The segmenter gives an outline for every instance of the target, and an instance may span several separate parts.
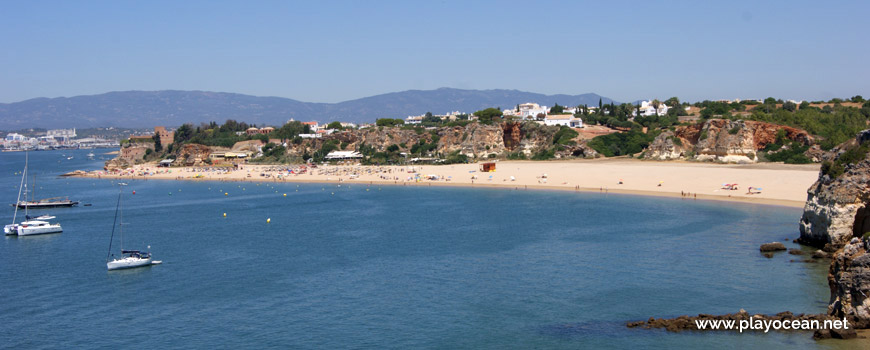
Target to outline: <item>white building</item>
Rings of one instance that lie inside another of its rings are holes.
[[[333,151],[329,153],[324,157],[327,160],[354,159],[359,159],[364,158],[362,154],[356,151]]]
[[[583,124],[582,119],[574,117],[573,115],[548,115],[543,122],[545,125],[552,126],[566,126],[574,128],[582,128]]]
[[[659,102],[658,110],[653,106],[652,101],[641,101],[640,114],[643,116],[647,116],[660,115],[658,116],[666,115],[669,108],[667,105],[662,102]]]
[[[51,137],[66,139],[74,138],[77,136],[75,128],[71,129],[55,129],[47,130],[46,136]]]
[[[538,115],[542,114],[545,116],[548,114],[549,110],[547,106],[541,106],[535,103],[523,103],[518,106],[519,112],[516,114],[523,119],[535,119]]]
[[[423,119],[426,116],[408,116],[405,120],[405,124],[421,124]]]
[[[16,133],[9,133],[8,135],[7,133],[5,140],[8,141],[18,141],[18,142],[27,140],[25,139],[27,138],[23,135]]]

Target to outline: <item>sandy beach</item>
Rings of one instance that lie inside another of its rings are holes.
[[[482,172],[479,164],[383,166],[329,165],[313,168],[300,165],[264,165],[244,164],[237,170],[221,170],[216,167],[185,167],[159,168],[154,164],[143,164],[115,174],[97,170],[83,176],[105,178],[139,178],[207,181],[246,181],[381,184],[412,186],[452,186],[499,187],[519,190],[532,189],[545,189],[635,194],[707,200],[723,200],[798,207],[803,207],[808,187],[817,179],[819,165],[792,165],[768,163],[754,164],[721,164],[677,161],[661,162],[630,159],[600,159],[596,160],[550,161],[543,162],[527,161],[496,161],[496,171]],[[736,184],[735,189],[726,189],[724,184]]]

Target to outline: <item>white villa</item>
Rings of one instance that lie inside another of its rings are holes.
[[[544,125],[553,126],[560,126],[564,125],[573,128],[583,128],[583,123],[582,119],[574,117],[573,115],[547,115],[543,122]]]
[[[535,103],[524,103],[519,105],[519,112],[515,112],[517,116],[521,117],[523,119],[535,119],[537,115],[542,114],[545,116],[548,114],[549,110],[548,106],[541,106]]]
[[[647,116],[660,115],[658,116],[666,115],[669,108],[667,105],[662,102],[659,103],[658,110],[652,105],[652,101],[641,101],[640,114],[643,116]]]

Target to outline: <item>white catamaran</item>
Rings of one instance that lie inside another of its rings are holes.
[[[161,261],[153,261],[150,252],[145,252],[137,250],[124,250],[123,245],[123,224],[121,206],[121,198],[125,183],[119,183],[120,187],[115,217],[113,224],[112,233],[110,240],[109,250],[106,261],[108,270],[112,270],[132,268],[145,266],[149,266],[153,264],[159,264]],[[119,245],[121,249],[121,257],[117,258],[112,254],[112,246],[115,229],[115,224],[118,224],[119,232]]]
[[[15,235],[22,236],[43,234],[56,233],[62,232],[62,228],[60,224],[56,223],[53,224],[47,221],[56,218],[53,216],[45,215],[33,218],[27,215],[27,206],[24,207],[25,211],[25,219],[27,220],[20,223],[14,223],[17,219],[18,206],[16,206],[13,217],[13,223],[4,226],[4,233],[7,235]],[[17,203],[21,203],[21,197],[22,191],[27,197],[27,183],[26,181],[29,157],[25,151],[25,164],[22,176]]]

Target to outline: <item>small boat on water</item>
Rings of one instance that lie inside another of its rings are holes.
[[[64,197],[54,197],[52,198],[48,198],[35,201],[17,201],[17,207],[20,208],[25,208],[38,209],[45,208],[68,207],[72,207],[77,205],[81,202],[70,200]],[[16,204],[11,204],[15,206]]]
[[[147,266],[154,264],[160,264],[160,261],[153,261],[150,252],[145,252],[138,250],[125,250],[123,247],[123,224],[121,206],[121,202],[122,194],[125,183],[119,183],[120,188],[116,210],[115,219],[113,223],[112,233],[110,239],[109,251],[106,258],[107,270],[113,270],[133,268]],[[111,253],[116,223],[118,223],[119,239],[119,245],[121,249],[121,257],[116,257]]]

